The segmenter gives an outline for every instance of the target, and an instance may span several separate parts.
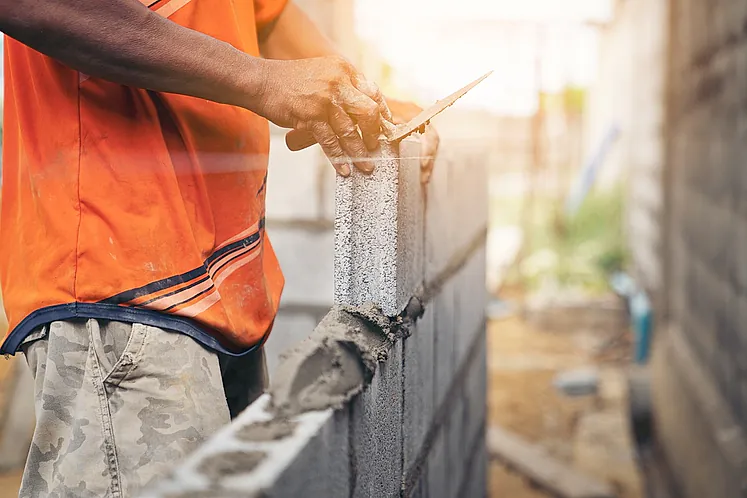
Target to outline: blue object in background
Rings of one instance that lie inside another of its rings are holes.
[[[630,307],[631,324],[633,328],[635,338],[634,361],[639,364],[644,364],[648,359],[651,339],[652,321],[652,310],[649,299],[644,291],[638,291],[631,300]]]
[[[617,124],[613,124],[603,138],[595,152],[582,168],[567,199],[565,208],[566,216],[571,217],[576,213],[593,185],[599,171],[614,143],[620,134],[620,129]]]
[[[649,355],[653,323],[653,311],[648,297],[644,289],[639,289],[632,277],[622,272],[616,272],[610,279],[610,285],[617,294],[625,300],[626,306],[634,336],[634,361],[639,364],[643,364],[647,362]]]

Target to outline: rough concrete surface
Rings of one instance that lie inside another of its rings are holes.
[[[263,395],[236,419],[207,442],[176,469],[171,476],[144,493],[142,497],[183,498],[197,496],[221,498],[226,496],[265,497],[281,497],[298,496],[307,492],[312,496],[347,496],[349,463],[346,449],[348,440],[346,419],[330,409],[305,413],[295,417],[274,419],[268,395]],[[299,467],[303,469],[316,468],[326,479],[319,479],[317,474],[299,471]],[[267,429],[267,436],[257,435],[258,426]]]
[[[382,140],[378,156],[374,159],[375,169],[372,175],[364,175],[355,169],[349,178],[338,177],[336,193],[334,284],[335,304],[357,306],[369,302],[376,304],[385,315],[393,317],[401,312],[418,287],[422,285],[423,255],[422,188],[420,182],[419,141],[408,137],[397,146]]]
[[[404,360],[403,365],[403,384],[404,410],[408,416],[403,418],[404,458],[404,468],[408,470],[416,458],[429,428],[429,422],[434,412],[434,395],[435,387],[434,364],[435,357],[434,346],[434,338],[435,328],[433,308],[429,306],[422,317],[417,323],[411,335],[404,340],[403,345]]]
[[[373,376],[378,362],[386,359],[394,338],[390,320],[370,304],[357,310],[334,307],[322,321],[308,339],[302,342],[286,355],[277,370],[269,390],[274,408],[280,413],[286,415],[328,408],[341,408],[344,403],[363,390]]]
[[[374,497],[397,496],[401,487],[402,463],[402,353],[402,341],[398,341],[392,350],[388,360],[381,365],[370,386],[358,397],[354,399],[351,408],[351,456],[355,473],[353,480],[353,497]]]
[[[434,440],[430,454],[428,456],[427,469],[428,489],[431,491],[430,496],[434,498],[440,498],[448,493],[450,480],[447,453],[447,445],[445,429],[442,426],[438,431]]]

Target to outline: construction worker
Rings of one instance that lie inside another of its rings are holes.
[[[275,0],[0,0],[0,28],[6,36],[2,204],[0,219],[0,281],[10,328],[0,353],[23,352],[34,375],[37,423],[22,482],[20,496],[130,497],[164,474],[261,392],[266,378],[262,345],[272,327],[284,278],[263,227],[269,139],[268,123],[311,131],[340,175],[349,175],[352,167],[371,172],[370,151],[375,148],[383,120],[406,120],[420,110],[416,106],[384,100],[377,89],[343,59],[294,3]],[[430,172],[438,139],[426,134],[423,169]]]

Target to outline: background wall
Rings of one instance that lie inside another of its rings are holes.
[[[589,155],[614,125],[619,127],[620,135],[603,165],[600,181],[603,186],[612,182],[617,178],[624,178],[626,186],[625,230],[632,270],[637,281],[649,292],[657,306],[661,308],[664,273],[662,260],[664,248],[664,174],[665,140],[664,130],[668,0],[617,0],[614,7],[614,15],[610,22],[600,26],[600,43],[598,72],[596,80],[589,90],[585,122],[587,149]]]
[[[666,289],[670,320],[658,332],[654,363],[654,397],[658,434],[673,471],[682,488],[682,496],[694,497],[707,496],[721,497],[744,496],[747,471],[747,443],[744,432],[747,427],[747,364],[744,351],[747,346],[747,207],[747,51],[747,3],[740,0],[671,0],[669,8],[667,146],[666,178],[663,184],[671,216],[659,232],[665,240]]]

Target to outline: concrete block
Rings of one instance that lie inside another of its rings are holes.
[[[487,413],[487,366],[486,349],[484,346],[485,335],[481,334],[475,339],[484,343],[478,346],[477,355],[470,358],[470,366],[463,390],[466,400],[464,427],[465,431],[464,436],[464,443],[470,446],[475,439],[483,431]],[[465,448],[465,452],[471,451],[470,448]]]
[[[434,403],[436,407],[441,406],[452,381],[456,366],[456,350],[455,295],[454,297],[455,281],[451,280],[444,285],[441,290],[426,306],[433,308],[435,316],[434,354],[435,360],[435,384]]]
[[[283,135],[271,135],[266,201],[267,218],[271,220],[277,219],[290,220],[306,219],[315,220],[320,217],[320,164],[323,160],[319,147],[312,147],[292,153],[285,144]]]
[[[438,156],[429,182],[426,188],[425,237],[425,282],[430,284],[447,267],[449,260],[454,252],[455,242],[451,232],[457,228],[452,225],[451,207],[451,200],[449,196],[449,189],[450,171],[453,161],[448,151],[441,151]]]
[[[463,481],[463,486],[461,496],[473,498],[484,498],[488,496],[487,491],[487,477],[488,459],[487,448],[484,439],[479,439],[476,443],[472,450],[471,463],[465,471],[467,476],[465,481]]]
[[[450,477],[450,470],[447,452],[447,444],[445,428],[443,426],[438,432],[429,453],[427,462],[428,474],[428,486],[431,498],[447,498],[449,489]]]
[[[280,356],[296,344],[309,336],[318,323],[318,318],[315,314],[291,311],[285,311],[281,309],[275,319],[272,332],[264,347],[265,348],[268,370],[271,376],[280,361]]]
[[[487,304],[487,292],[485,278],[485,246],[483,245],[471,258],[456,277],[455,300],[456,330],[455,335],[456,369],[461,362],[471,345],[476,335],[485,329],[485,311]]]
[[[408,496],[412,498],[430,498],[432,495],[429,486],[428,474],[428,470],[426,467],[422,472],[417,483],[412,491]]]
[[[404,340],[403,345],[404,360],[403,365],[403,385],[404,407],[403,419],[404,457],[404,470],[410,469],[420,450],[426,434],[430,426],[435,409],[434,402],[434,358],[435,311],[433,306],[428,306],[409,337]]]
[[[466,397],[460,393],[448,400],[452,406],[445,428],[447,437],[446,443],[447,447],[447,458],[449,471],[448,494],[449,497],[455,497],[459,496],[459,489],[465,470],[465,460],[468,455],[465,452],[465,447],[469,444],[464,441],[464,426],[466,422]]]
[[[350,177],[337,179],[336,200],[334,262],[335,280],[335,303],[356,306],[369,302],[376,304],[387,316],[394,316],[400,313],[423,281],[423,214],[422,189],[420,184],[419,144],[417,140],[408,138],[400,143],[398,148],[383,141],[375,161],[375,172],[368,176],[354,170]]]
[[[479,232],[486,229],[488,216],[488,189],[487,164],[481,156],[474,153],[464,153],[451,164],[449,170],[449,205],[454,248],[455,253],[467,245]]]
[[[350,468],[348,447],[349,425],[348,417],[346,411],[326,411],[326,418],[290,465],[288,465],[280,478],[276,480],[271,490],[265,490],[264,496],[275,498],[295,497],[299,496],[318,497],[350,496]]]
[[[172,498],[195,496],[229,498],[236,497],[349,496],[350,473],[350,464],[348,450],[348,421],[346,412],[331,410],[308,412],[289,418],[275,418],[271,412],[269,395],[265,394],[242,413],[230,424],[213,436],[173,471],[171,475],[141,495],[147,498],[167,497]]]
[[[351,408],[351,456],[356,473],[353,479],[353,497],[374,497],[397,496],[400,492],[402,469],[402,340],[391,349],[387,360],[379,365],[379,369],[366,390],[353,401]]]
[[[322,306],[331,307],[334,289],[333,270],[334,235],[332,230],[314,231],[294,228],[274,227],[270,226],[267,231],[285,276],[286,283],[282,298],[281,305],[296,304]]]

